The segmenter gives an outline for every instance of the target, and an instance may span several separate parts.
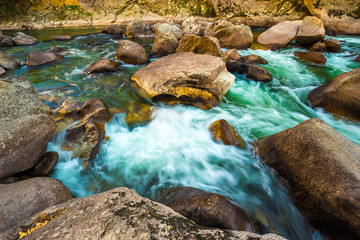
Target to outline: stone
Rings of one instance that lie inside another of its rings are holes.
[[[6,73],[6,72],[0,65],[0,76]]]
[[[291,190],[297,204],[313,226],[319,229],[331,239],[358,239],[360,236],[360,166],[360,147],[335,130],[320,119],[310,119],[294,127],[273,135],[263,138],[256,143],[259,155],[266,164],[275,169],[280,176],[285,179],[290,186]]]
[[[59,154],[57,152],[53,151],[52,151],[44,154],[38,161],[33,168],[30,169],[25,172],[25,173],[30,175],[33,176],[41,177],[42,176],[46,176],[50,174],[54,169],[57,163],[59,158]]]
[[[129,112],[126,115],[126,121],[127,125],[131,128],[144,125],[150,122],[152,119],[157,109],[153,106],[147,105],[148,104],[138,103],[133,102],[129,104],[128,108]]]
[[[269,49],[275,50],[280,49],[285,47],[294,40],[297,34],[302,21],[286,21],[277,24],[273,26],[272,27],[261,34],[259,36],[257,39],[257,43],[262,46]]]
[[[38,177],[10,184],[0,185],[0,192],[1,190],[0,199],[0,234],[11,228],[20,226],[33,215],[50,207],[67,201],[73,198],[72,194],[69,189],[64,186],[60,181],[55,179],[42,177]]]
[[[37,44],[40,42],[35,38],[33,37],[28,35],[21,32],[16,32],[18,33],[15,33],[13,38],[12,39],[16,46],[17,45],[21,45],[19,46],[28,45],[32,45]]]
[[[126,27],[117,25],[111,25],[107,27],[101,32],[103,33],[113,35],[117,35],[122,36],[124,35],[126,31]]]
[[[174,24],[164,23],[162,24],[160,24],[156,30],[155,35],[163,33],[172,33],[179,39],[180,36],[180,39],[183,34],[180,28]]]
[[[199,54],[206,54],[220,57],[225,58],[225,56],[220,46],[219,42],[216,38],[207,36],[202,37],[196,36],[192,34],[188,34],[183,36],[180,41],[177,49],[176,52],[193,52]]]
[[[229,72],[241,74],[246,74],[246,77],[255,81],[258,81],[266,83],[272,81],[273,77],[268,71],[262,68],[249,64],[237,61],[231,61],[226,63],[226,66]]]
[[[49,107],[39,100],[34,91],[32,84],[25,77],[19,76],[13,76],[0,79],[0,153],[0,179],[21,172],[30,168],[36,164],[40,157],[44,155],[46,151],[48,142],[52,139],[55,131],[55,122],[49,117],[50,111]]]
[[[14,43],[11,37],[3,35],[0,35],[0,47],[6,47],[13,46],[14,44]]]
[[[353,59],[353,61],[360,62],[360,55],[359,55]]]
[[[254,54],[250,54],[250,55],[243,57],[244,62],[248,63],[249,64],[266,64],[269,62],[263,58],[259,56]]]
[[[53,41],[69,41],[74,39],[74,38],[73,36],[61,35],[56,35],[52,36]]]
[[[11,58],[6,54],[2,51],[0,49],[0,65],[2,68],[10,70],[20,68],[20,64]]]
[[[225,54],[226,62],[235,61],[239,61],[243,58],[242,57],[238,52],[236,49],[232,49],[225,52]]]
[[[323,41],[325,37],[325,31],[324,24],[321,20],[316,17],[310,16],[306,16],[308,17],[305,17],[299,28],[299,30],[296,37],[296,42],[301,45],[311,45],[319,41]]]
[[[360,98],[359,94],[360,90],[360,67],[352,71],[343,73],[339,75],[324,85],[314,89],[308,94],[308,99],[314,108],[317,107],[323,108],[325,111],[339,115],[344,116],[356,121],[360,121]]]
[[[333,26],[325,26],[325,33],[327,36],[331,36],[335,37],[339,34],[338,33],[337,29]]]
[[[221,142],[226,145],[233,145],[243,149],[246,149],[246,143],[242,138],[235,130],[226,120],[222,119],[215,121],[209,128],[210,131],[213,139],[215,142]]]
[[[25,237],[28,240],[44,240],[50,239],[54,240],[73,239],[119,239],[119,236],[124,239],[136,239],[140,240],[151,239],[224,239],[233,240],[238,239],[249,240],[253,239],[266,240],[285,240],[285,238],[272,234],[261,235],[252,233],[230,230],[223,230],[199,226],[192,221],[173,211],[172,209],[161,204],[142,197],[134,191],[127,188],[117,188],[98,194],[82,198],[72,199],[68,201],[46,209],[34,215],[24,224],[20,227],[15,227],[4,233],[0,233],[0,239],[14,239],[19,237],[19,232],[24,232],[30,229],[38,223],[47,220],[48,222]]]
[[[214,36],[216,32],[221,30],[230,26],[233,26],[234,24],[228,21],[224,20],[218,20],[216,21],[211,23],[207,25],[207,26],[204,33],[205,33],[205,36]]]
[[[214,35],[219,41],[221,45],[221,47],[225,48],[246,49],[250,47],[253,41],[253,35],[249,26],[241,24],[242,25],[235,25],[227,27],[215,32]]]
[[[54,46],[56,47],[52,47],[50,51],[51,52],[55,54],[62,54],[67,51],[66,49],[58,47]]]
[[[312,46],[311,45],[310,51],[315,52],[326,52],[326,46],[325,42],[319,41],[316,43]]]
[[[182,215],[198,224],[203,226],[234,230],[241,231],[254,232],[254,227],[245,211],[222,196],[214,193],[210,193],[202,190],[190,187],[176,187],[168,190],[160,201],[163,204],[171,208]]]
[[[323,42],[325,42],[327,51],[331,52],[336,53],[340,52],[341,49],[341,45],[340,41],[333,39],[327,39]]]
[[[101,59],[90,64],[83,72],[87,74],[97,73],[114,72],[120,70],[121,70],[120,66],[116,61],[108,59]]]
[[[155,61],[137,71],[131,78],[137,85],[138,88],[142,90],[141,93],[144,97],[151,98],[156,101],[163,101],[169,104],[184,103],[182,104],[191,105],[204,109],[209,109],[220,104],[223,97],[235,80],[235,77],[227,71],[224,61],[221,58],[205,54],[196,54],[188,52],[181,52],[166,56]]]
[[[202,28],[200,24],[194,24],[192,25],[191,25],[185,28],[183,31],[184,34],[193,34],[199,36],[203,35],[202,34]]]
[[[34,67],[49,64],[59,60],[63,58],[61,55],[57,55],[51,52],[47,52],[33,51],[35,52],[31,52],[28,58],[26,63],[27,67]]]
[[[326,63],[326,59],[322,52],[303,52],[295,51],[294,54],[297,58],[310,62],[317,64],[324,64]]]
[[[115,57],[115,59],[120,60],[128,64],[136,65],[140,65],[145,64],[149,62],[149,59],[144,48],[145,47],[143,47],[137,43],[127,40],[120,40],[119,43]]]
[[[135,18],[127,25],[126,30],[126,36],[129,38],[144,37],[148,36],[151,31],[149,26],[145,25],[145,24],[142,20],[138,18]]]
[[[154,43],[152,47],[151,54],[152,56],[159,57],[165,56],[172,53],[175,53],[178,46],[179,42],[175,35],[172,33],[160,33],[162,34],[157,34],[155,37]]]
[[[186,19],[182,22],[182,28],[183,30],[187,28],[187,27],[192,25],[195,24],[196,21],[194,17],[190,17]]]

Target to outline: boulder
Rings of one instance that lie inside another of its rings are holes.
[[[238,61],[242,59],[242,57],[238,52],[236,49],[232,49],[225,52],[225,54],[226,62],[234,61]]]
[[[221,142],[226,145],[233,145],[243,149],[246,149],[246,143],[242,138],[235,130],[226,120],[222,119],[215,121],[209,128],[210,131],[213,139],[215,142]]]
[[[325,42],[327,51],[331,52],[336,53],[340,52],[341,48],[341,44],[340,41],[333,39],[326,39]]]
[[[59,158],[59,154],[57,153],[58,152],[52,151],[44,154],[38,161],[33,168],[30,169],[26,171],[26,174],[28,174],[32,176],[46,176],[50,174],[54,169],[57,163]]]
[[[263,58],[259,56],[254,54],[250,54],[250,55],[243,57],[244,62],[248,63],[249,64],[266,64],[269,62]]]
[[[166,33],[173,33],[175,35],[181,33],[182,33],[181,29],[177,26],[174,24],[166,23],[162,23],[164,24],[160,24],[156,30],[156,36],[157,34]]]
[[[32,67],[44,65],[52,63],[63,58],[61,55],[57,55],[51,52],[47,52],[33,51],[35,52],[31,52],[28,58],[26,63],[27,65],[27,67]]]
[[[74,38],[73,36],[61,35],[56,35],[52,36],[53,41],[69,41],[74,39]]]
[[[135,18],[127,25],[126,30],[126,36],[129,38],[144,37],[148,36],[151,32],[151,30],[149,26],[145,25],[145,24],[141,19],[137,18]]]
[[[19,232],[29,240],[35,239],[40,240],[50,239],[54,240],[73,239],[119,239],[119,235],[123,239],[136,239],[140,240],[151,239],[224,239],[232,240],[239,239],[249,240],[251,239],[268,240],[286,240],[274,234],[259,235],[254,233],[242,232],[238,231],[214,229],[200,226],[169,208],[161,204],[142,197],[134,191],[127,188],[116,188],[105,192],[87,197],[82,198],[72,199],[66,202],[46,209],[36,214],[30,219],[20,228],[13,228],[4,233],[0,234],[0,238],[14,239],[19,237]],[[37,223],[39,227],[34,231],[30,231]],[[30,234],[25,233],[28,229]]]
[[[261,34],[259,36],[257,39],[258,44],[266,48],[268,48],[274,50],[280,49],[285,47],[286,46],[294,40],[297,34],[302,21],[286,21],[277,24],[273,26],[272,27]]]
[[[325,30],[324,25],[322,21],[316,17],[310,16],[306,17],[305,17],[299,28],[299,30],[296,37],[296,42],[301,45],[311,45],[319,41],[323,41],[325,37]]]
[[[170,189],[160,201],[163,204],[171,208],[182,215],[198,224],[203,226],[243,231],[254,232],[254,227],[245,211],[222,196],[214,193],[210,193],[202,190],[190,187],[176,187]]]
[[[25,77],[19,76],[13,76],[0,79],[0,143],[0,179],[28,169],[34,166],[41,156],[45,154],[48,142],[52,139],[56,127],[54,122],[49,115],[50,111],[49,107],[39,100],[34,91],[32,84]]]
[[[145,64],[149,62],[149,59],[144,48],[140,45],[137,43],[127,40],[120,40],[119,43],[115,57],[115,59],[120,60],[126,63],[136,65],[140,65]]]
[[[192,34],[188,34],[183,36],[180,41],[177,49],[176,52],[193,52],[199,54],[206,54],[220,57],[225,58],[225,56],[220,46],[219,42],[216,38],[207,36],[202,37],[196,36]]]
[[[13,39],[12,41],[11,37],[3,35],[0,35],[0,47],[6,47],[13,46],[14,44]]]
[[[126,115],[126,121],[127,125],[131,128],[144,125],[150,122],[152,119],[157,109],[153,106],[147,105],[147,104],[131,102],[132,103],[128,104],[128,108],[129,112]]]
[[[327,48],[326,50],[326,46],[325,42],[321,41],[319,41],[316,43],[312,46],[311,45],[310,51],[315,52],[326,52]]]
[[[166,56],[155,61],[137,71],[131,78],[138,86],[142,90],[143,97],[149,97],[156,101],[164,101],[170,104],[181,103],[198,107],[204,109],[209,109],[220,104],[222,98],[234,82],[235,77],[226,70],[225,64],[221,58],[205,54],[196,54],[188,52],[181,52]]]
[[[233,26],[234,24],[228,21],[224,20],[218,20],[216,21],[211,23],[206,26],[205,32],[204,32],[206,36],[214,36],[217,31],[221,31],[220,30],[230,26]]]
[[[62,54],[67,51],[66,49],[58,47],[54,46],[56,47],[52,47],[50,51],[51,52],[55,54]]]
[[[6,54],[2,51],[0,49],[0,66],[5,69],[9,69],[8,70],[20,68],[20,64],[11,58]]]
[[[280,176],[284,178],[290,186],[295,200],[314,227],[318,228],[331,239],[360,239],[360,233],[360,147],[335,130],[320,119],[310,119],[294,127],[273,135],[261,139],[256,144],[258,148],[258,153],[265,163],[276,170]]]
[[[322,52],[303,52],[295,51],[294,54],[297,58],[310,62],[317,64],[324,64],[326,63],[326,59]]]
[[[246,74],[246,77],[255,81],[266,82],[264,83],[272,81],[273,77],[268,71],[262,68],[249,64],[237,61],[231,61],[226,63],[227,70],[230,72],[235,73],[242,74]]]
[[[183,30],[187,28],[187,27],[192,25],[195,24],[196,21],[194,17],[190,17],[186,19],[182,22],[182,28]]]
[[[183,31],[184,34],[193,34],[199,36],[203,35],[202,34],[202,28],[200,24],[194,24],[192,25],[191,25],[185,28]]]
[[[152,47],[151,54],[156,57],[160,57],[165,56],[172,53],[175,53],[178,46],[179,42],[175,35],[172,33],[163,33],[165,34],[160,33],[162,34],[157,34],[155,38],[154,43]]]
[[[6,72],[0,65],[0,75],[2,75],[6,73]]]
[[[126,27],[117,25],[111,25],[107,27],[103,30],[102,29],[102,33],[113,35],[117,35],[122,36],[124,35],[126,31]]]
[[[308,99],[311,103],[313,107],[317,107],[324,108],[326,112],[334,113],[338,115],[347,117],[356,121],[360,121],[360,94],[359,96],[360,88],[360,68],[355,69],[355,70],[341,74],[333,79],[329,82],[322,86],[315,89],[308,94]]]
[[[67,201],[73,198],[72,194],[69,189],[64,186],[60,181],[55,179],[42,177],[38,177],[10,184],[0,185],[0,234],[11,228],[18,227],[33,215],[50,207]]]
[[[40,42],[35,38],[33,37],[28,35],[21,32],[16,32],[18,33],[15,33],[13,38],[12,39],[16,46],[17,45],[21,45],[19,46],[28,45],[32,45],[37,44]]]
[[[338,33],[337,29],[333,26],[325,26],[325,35],[330,36],[336,37],[338,34]]]
[[[214,37],[216,37],[219,41],[221,45],[221,47],[225,48],[246,49],[250,47],[253,41],[253,36],[250,27],[246,25],[240,24],[242,25],[235,25],[227,27],[215,32]]]
[[[98,73],[110,72],[114,72],[120,70],[121,70],[120,66],[116,61],[108,59],[101,59],[90,64],[83,72],[87,74]]]

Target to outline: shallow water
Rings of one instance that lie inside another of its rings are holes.
[[[71,153],[60,149],[65,132],[60,132],[49,145],[48,150],[57,150],[60,154],[60,159],[53,177],[61,180],[78,197],[89,195],[120,186],[124,186],[134,189],[143,196],[155,198],[162,189],[177,185],[190,186],[217,193],[227,197],[240,206],[256,221],[261,233],[274,232],[290,239],[321,239],[320,235],[310,227],[293,202],[285,186],[263,162],[255,156],[250,146],[245,150],[212,142],[208,127],[215,121],[222,118],[228,120],[248,143],[259,138],[276,133],[296,125],[309,118],[319,117],[360,146],[360,124],[343,118],[336,118],[320,109],[312,109],[307,100],[307,95],[312,89],[325,83],[341,73],[360,67],[360,63],[352,62],[353,58],[360,53],[360,38],[340,36],[336,39],[345,40],[342,53],[325,54],[328,62],[322,66],[304,62],[295,58],[291,52],[300,50],[292,46],[278,51],[246,50],[238,51],[242,55],[256,54],[268,60],[269,64],[262,66],[274,75],[274,81],[265,84],[252,81],[241,75],[236,75],[236,80],[219,107],[206,111],[189,106],[168,106],[156,103],[157,110],[153,120],[149,124],[129,129],[125,121],[125,116],[130,103],[150,102],[141,98],[129,85],[130,76],[142,66],[122,65],[124,70],[116,73],[88,76],[81,73],[87,65],[96,60],[106,57],[113,59],[118,41],[102,33],[78,37],[70,42],[43,42],[36,46],[6,48],[5,52],[17,60],[25,62],[29,52],[36,50],[48,50],[53,46],[60,46],[69,50],[62,62],[43,67],[28,69],[23,67],[10,73],[26,75],[34,84],[36,90],[39,94],[84,101],[89,98],[100,97],[110,107],[122,109],[124,113],[116,114],[106,126],[106,135],[110,137],[109,141],[104,141],[100,152],[89,168],[84,171],[81,162],[77,159],[71,159]],[[150,53],[152,39],[136,39]],[[84,43],[104,40],[104,45],[89,49]]]

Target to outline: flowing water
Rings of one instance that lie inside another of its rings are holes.
[[[307,100],[307,95],[312,89],[325,83],[341,73],[360,67],[360,63],[351,60],[360,53],[360,37],[338,36],[338,40],[347,41],[342,43],[343,49],[341,53],[326,53],[327,63],[322,66],[304,62],[295,58],[292,52],[300,49],[290,46],[280,51],[246,50],[238,51],[242,55],[256,54],[268,60],[269,64],[262,66],[274,75],[273,82],[265,84],[252,81],[241,75],[236,75],[236,81],[224,98],[221,105],[208,111],[201,110],[190,106],[167,106],[160,103],[155,103],[157,110],[150,123],[130,129],[124,120],[130,104],[150,102],[140,97],[129,85],[130,76],[142,66],[123,65],[123,71],[109,74],[85,75],[81,72],[92,62],[105,57],[113,59],[117,48],[117,41],[104,34],[91,34],[84,36],[79,36],[69,42],[43,42],[38,45],[27,47],[14,47],[3,50],[18,61],[26,61],[29,52],[36,50],[48,51],[53,45],[68,49],[65,59],[60,62],[48,66],[30,69],[24,67],[9,74],[23,74],[33,82],[36,90],[41,95],[51,95],[57,98],[70,98],[81,101],[99,96],[110,108],[121,109],[122,113],[116,114],[106,126],[106,135],[111,138],[103,142],[100,152],[94,160],[94,164],[85,170],[78,159],[71,159],[71,153],[60,149],[66,132],[60,132],[49,145],[48,150],[59,151],[60,160],[52,177],[60,179],[78,198],[121,186],[125,186],[134,189],[140,194],[155,199],[161,190],[173,186],[189,186],[220,194],[227,197],[240,206],[256,221],[261,233],[274,232],[290,239],[322,239],[321,235],[311,227],[295,206],[285,185],[259,158],[254,155],[250,144],[246,150],[213,142],[208,127],[215,121],[222,118],[228,120],[247,142],[290,128],[309,118],[320,118],[360,146],[360,124],[344,118],[336,118],[320,109],[312,109]],[[149,53],[153,39],[136,39]],[[104,45],[89,48],[83,44],[101,40]],[[45,35],[42,40],[49,39],[47,35],[40,31],[33,34]],[[90,33],[98,29],[81,29]],[[76,35],[76,29],[67,30]]]

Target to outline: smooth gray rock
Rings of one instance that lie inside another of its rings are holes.
[[[21,45],[19,46],[28,45],[32,45],[37,44],[40,42],[35,38],[33,37],[28,35],[21,32],[16,32],[18,33],[15,33],[13,38],[12,39],[16,45]]]

